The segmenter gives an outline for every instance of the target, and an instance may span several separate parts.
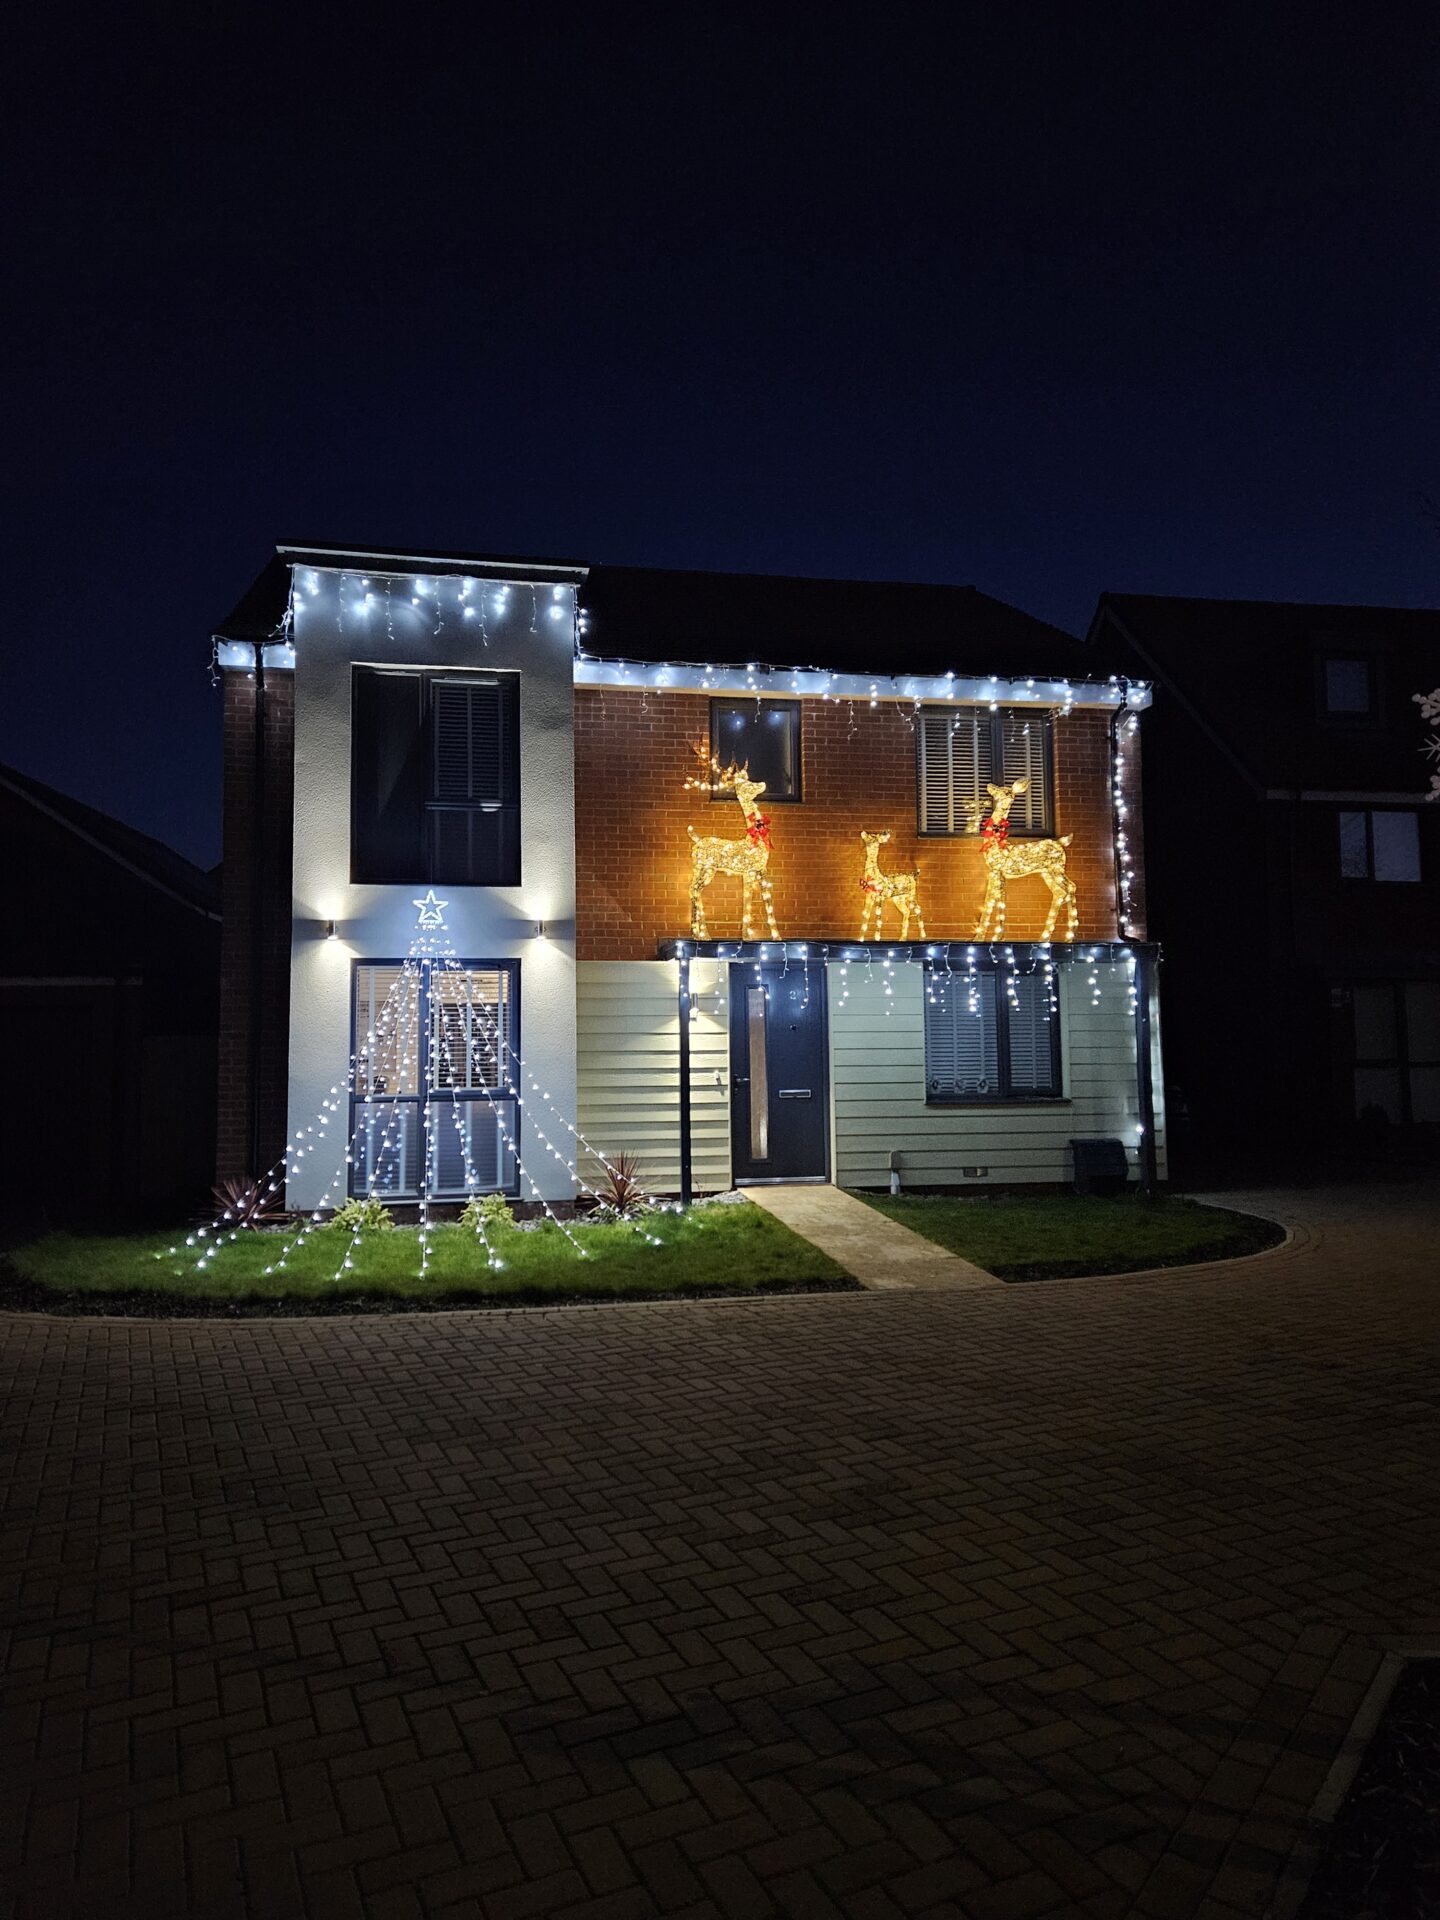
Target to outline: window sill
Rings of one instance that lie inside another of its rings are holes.
[[[1001,1109],[1013,1110],[1018,1108],[1048,1110],[1068,1107],[1073,1103],[1068,1096],[1059,1095],[1051,1096],[1028,1094],[1010,1096],[985,1094],[974,1096],[951,1096],[927,1095],[926,1107],[977,1110]]]
[[[945,830],[917,828],[916,837],[920,839],[950,839],[979,840],[983,838],[981,830],[958,829]],[[1054,837],[1054,829],[1049,826],[1033,830],[1010,832],[1009,841],[1040,841]]]

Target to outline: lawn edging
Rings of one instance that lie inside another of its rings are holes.
[[[211,1299],[132,1292],[62,1292],[26,1280],[0,1261],[0,1312],[39,1318],[108,1320],[123,1324],[138,1321],[212,1321],[247,1322],[350,1319],[573,1311],[590,1308],[718,1303],[729,1304],[830,1294],[864,1294],[868,1290],[851,1277],[759,1283],[750,1289],[684,1288],[648,1293],[556,1293],[464,1294],[401,1297],[372,1294],[338,1296],[330,1303],[304,1298]]]
[[[1124,1236],[1109,1248],[1089,1230],[1105,1216],[1087,1210],[1124,1208],[1126,1228],[1144,1224],[1142,1203],[1135,1195],[1096,1199],[1050,1192],[1028,1196],[1011,1192],[995,1195],[949,1191],[896,1197],[857,1191],[877,1212],[990,1273],[1007,1286],[1059,1281],[1158,1277],[1183,1272],[1191,1274],[1284,1251],[1296,1237],[1286,1222],[1218,1196],[1164,1195],[1156,1205],[1157,1219],[1202,1209],[1218,1217],[1215,1230],[1190,1248],[1160,1231],[1161,1246],[1126,1247]],[[1085,1252],[1063,1251],[1063,1234],[1073,1231]],[[1121,1216],[1112,1212],[1105,1221],[1107,1231]],[[1027,1239],[1036,1257],[1025,1257]],[[1228,1237],[1220,1221],[1230,1222]]]

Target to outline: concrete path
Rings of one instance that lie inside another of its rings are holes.
[[[842,1265],[867,1288],[885,1290],[991,1287],[1003,1284],[996,1277],[831,1185],[795,1185],[746,1188],[748,1198]]]
[[[1440,1643],[1440,1321],[1434,1188],[1233,1197],[1293,1223],[1296,1238],[1276,1254],[1187,1274],[718,1302],[265,1323],[0,1318],[0,1914],[7,1920],[526,1920],[1255,1920],[1292,1914],[1314,1845],[1309,1816],[1386,1651]]]

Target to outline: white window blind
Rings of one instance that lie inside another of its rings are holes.
[[[936,969],[930,974],[924,1012],[927,1095],[932,1102],[952,1100],[996,1101],[1060,1096],[1057,1013],[1052,1009],[1049,983],[1043,974],[1007,973],[986,966],[971,976]]]
[[[998,1092],[998,1068],[996,975],[987,972],[976,976],[973,993],[961,975],[951,976],[933,1001],[928,998],[925,1006],[927,1084],[933,1098],[975,1097]]]
[[[1012,784],[1023,776],[1028,789],[1015,797],[1009,816],[1012,833],[1041,834],[1051,831],[1051,725],[1046,716],[1026,709],[922,708],[916,728],[920,827],[926,834],[977,834],[991,812],[990,784]]]

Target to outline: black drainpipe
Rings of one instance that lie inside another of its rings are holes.
[[[263,643],[254,644],[255,671],[254,732],[251,904],[250,948],[249,1093],[249,1177],[258,1179],[263,1171],[261,1161],[260,1075],[261,1067],[261,1008],[262,1004],[264,864],[265,854],[265,676]]]

